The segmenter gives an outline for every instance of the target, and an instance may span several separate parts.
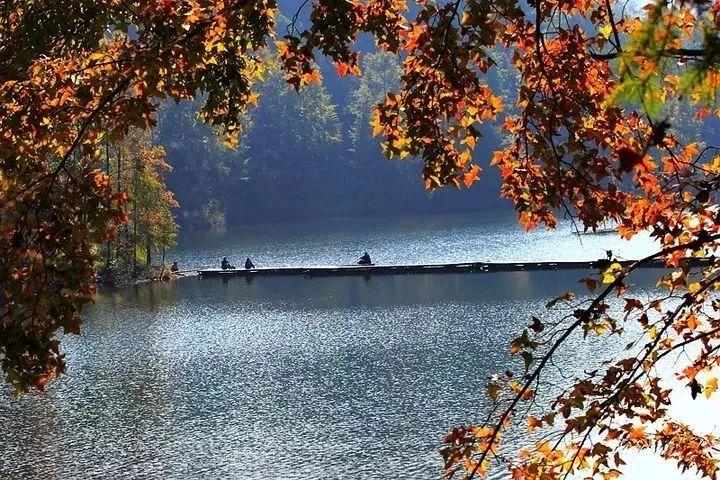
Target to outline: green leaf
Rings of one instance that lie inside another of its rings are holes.
[[[487,386],[487,392],[493,402],[493,403],[497,403],[502,393],[502,388],[498,384],[491,381]]]
[[[524,361],[525,367],[525,371],[527,372],[532,364],[534,360],[534,358],[531,352],[527,351],[522,351],[521,355]]]

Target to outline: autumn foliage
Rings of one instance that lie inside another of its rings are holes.
[[[315,55],[329,56],[340,75],[362,75],[355,43],[360,35],[372,35],[378,47],[402,59],[401,86],[374,109],[372,125],[388,157],[421,157],[426,188],[471,186],[481,174],[476,148],[482,145],[481,126],[491,121],[502,127],[508,144],[491,156],[503,179],[501,194],[512,201],[525,228],[554,227],[560,214],[569,215],[590,231],[610,219],[626,239],[646,231],[661,245],[658,252],[629,266],[613,263],[582,282],[591,298],[588,302],[568,293],[549,303],[549,309],[564,305],[571,314],[542,319],[540,313],[512,344],[509,352],[522,358],[521,374],[497,374],[487,388],[495,409],[485,423],[453,429],[442,448],[446,475],[472,478],[504,465],[516,479],[582,477],[611,479],[621,475],[624,449],[652,449],[684,468],[715,479],[717,440],[669,418],[669,391],[655,365],[692,345],[692,362],[676,374],[691,396],[716,394],[720,359],[720,304],[713,294],[720,278],[717,264],[694,269],[688,258],[715,258],[720,236],[717,198],[720,152],[712,145],[682,138],[675,124],[681,119],[696,122],[718,115],[720,1],[652,2],[635,13],[612,0],[577,0],[406,2],[402,0],[319,0],[303,3],[309,24],[291,23],[285,36],[275,33],[276,4],[271,0],[78,0],[71,2],[29,0],[5,3],[0,24],[0,224],[0,352],[6,378],[19,391],[39,387],[65,369],[54,334],[59,330],[78,332],[80,309],[93,292],[93,246],[110,238],[123,219],[124,194],[114,190],[99,166],[103,141],[118,142],[133,128],[150,129],[159,102],[206,95],[201,117],[232,142],[241,129],[243,111],[258,100],[253,88],[274,55],[291,86],[297,89],[321,79]],[[523,406],[535,402],[543,390],[542,374],[558,350],[572,337],[594,335],[616,342],[631,326],[640,332],[624,356],[567,382],[565,390],[532,417]],[[670,268],[650,301],[634,298],[627,278],[642,264],[660,259]],[[547,430],[546,437],[515,455],[500,455],[504,433],[524,422],[530,431]],[[515,96],[493,91],[491,79],[502,61],[517,79]],[[625,309],[619,316],[609,307],[617,296]]]
[[[64,371],[64,361],[54,337],[57,330],[78,333],[80,311],[93,295],[94,247],[113,237],[117,226],[124,221],[123,205],[128,198],[112,188],[101,161],[105,141],[118,142],[132,129],[151,128],[160,101],[194,97],[199,90],[206,95],[201,117],[231,139],[239,132],[244,107],[255,98],[251,87],[262,71],[260,53],[274,24],[275,2],[247,1],[81,1],[65,2],[24,0],[3,3],[0,30],[0,268],[3,295],[0,299],[0,355],[7,380],[20,392],[32,387],[42,389],[46,381]]]

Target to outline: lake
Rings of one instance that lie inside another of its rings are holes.
[[[82,336],[62,338],[69,365],[68,375],[52,383],[46,395],[32,394],[12,402],[6,389],[0,396],[0,478],[175,478],[317,479],[322,478],[437,478],[442,468],[437,450],[443,436],[454,426],[483,419],[488,405],[484,385],[488,375],[506,368],[508,343],[534,315],[543,312],[547,300],[568,290],[577,290],[582,271],[504,273],[322,278],[187,279],[104,292],[88,310]],[[239,260],[249,254],[258,266],[349,263],[367,249],[378,263],[408,263],[480,260],[493,261],[596,259],[608,248],[626,258],[637,258],[653,249],[647,237],[627,244],[611,235],[581,236],[582,242],[565,226],[560,231],[524,233],[507,213],[466,216],[365,220],[349,219],[289,225],[263,225],[217,234],[191,234],[169,258],[188,268],[217,264],[223,255]],[[606,354],[619,346],[570,343],[557,359],[569,374],[593,363],[600,347]],[[640,294],[653,283],[649,279],[639,286]]]

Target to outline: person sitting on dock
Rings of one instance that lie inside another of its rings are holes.
[[[357,263],[360,265],[372,265],[372,262],[368,252],[364,252],[364,254],[362,255]]]
[[[254,269],[255,267],[255,266],[249,257],[247,257],[245,263],[245,269]]]
[[[178,261],[174,261],[170,269],[170,271],[174,274],[178,273],[179,272],[179,268],[177,262]]]
[[[234,269],[235,267],[228,262],[227,257],[223,257],[221,264],[221,268],[224,270],[230,269]]]

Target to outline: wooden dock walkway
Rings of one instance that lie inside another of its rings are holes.
[[[415,274],[507,272],[528,271],[561,270],[595,270],[607,267],[611,262],[603,259],[595,261],[561,262],[523,262],[501,263],[474,262],[437,264],[381,265],[362,266],[358,265],[323,266],[303,267],[274,267],[247,269],[199,269],[198,274],[203,278],[251,277],[260,276],[302,276],[306,277],[392,275]],[[687,259],[692,267],[710,266],[715,258],[704,258],[702,259]],[[664,261],[656,260],[644,264],[641,268],[665,268]],[[624,266],[628,266],[635,261],[617,261]]]

